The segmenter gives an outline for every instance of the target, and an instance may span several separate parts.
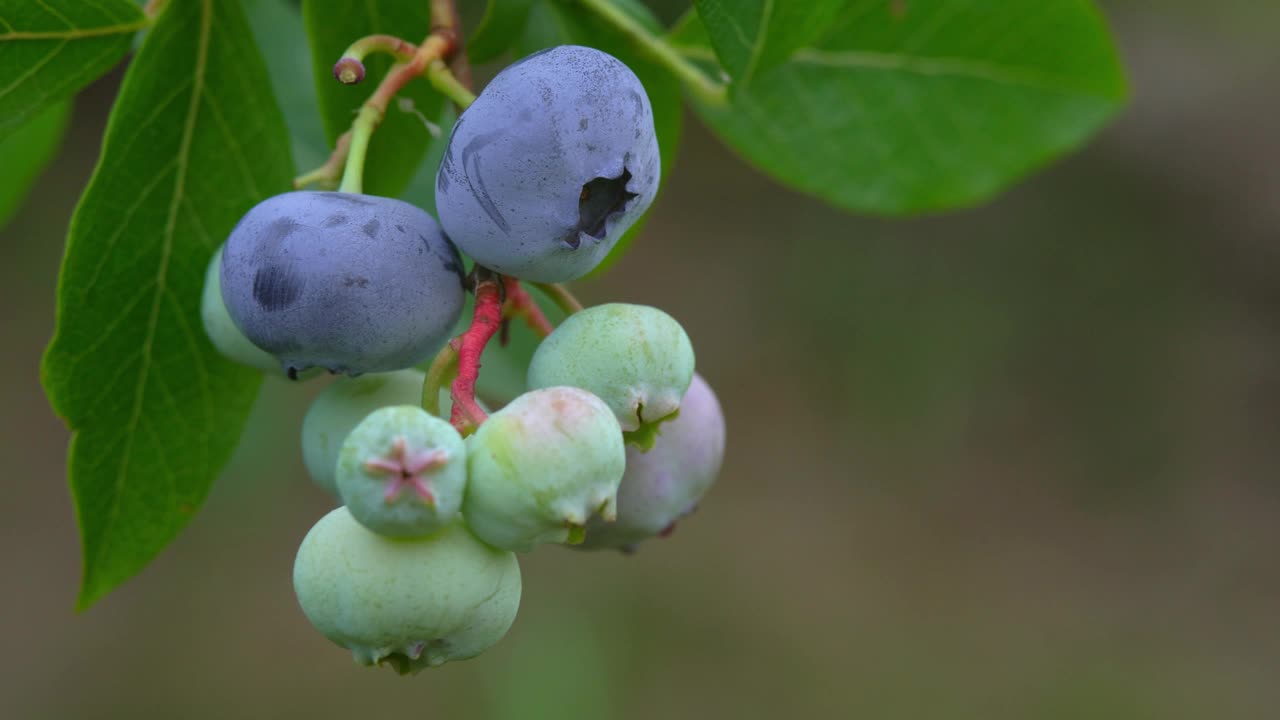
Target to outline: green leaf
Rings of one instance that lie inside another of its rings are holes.
[[[847,0],[807,0],[803,2],[787,2],[783,0],[695,0],[695,8],[710,33],[709,39],[723,66],[739,85],[746,85],[755,73],[767,70],[783,62],[795,51],[818,37],[847,4]]]
[[[262,375],[221,358],[204,335],[199,313],[203,274],[209,258],[241,216],[259,200],[289,188],[292,168],[286,128],[272,95],[266,70],[237,0],[188,0],[170,3],[131,64],[110,117],[99,165],[73,216],[58,288],[57,327],[42,368],[43,383],[54,409],[74,431],[67,464],[83,540],[84,570],[79,606],[86,607],[144,567],[186,525],[234,448]]]
[[[692,57],[696,60],[704,60],[715,64],[715,68],[722,70],[718,64],[707,30],[695,7],[691,7],[679,17],[670,30],[666,38],[669,43],[687,57]]]
[[[69,99],[47,107],[44,111],[4,140],[0,140],[0,168],[4,169],[0,176],[0,229],[8,222],[24,200],[30,187],[50,160],[54,157],[67,127],[71,106]]]
[[[265,59],[274,90],[291,136],[293,154],[299,174],[326,162],[330,153],[319,110],[315,84],[312,80],[312,64],[307,35],[299,6],[289,0],[243,0],[244,7],[258,45]]]
[[[466,45],[468,59],[474,63],[482,63],[493,59],[514,46],[523,32],[533,0],[489,0],[483,17]]]
[[[570,43],[593,47],[613,55],[633,70],[644,86],[652,107],[662,166],[662,177],[659,192],[672,171],[677,156],[683,121],[681,87],[678,80],[664,67],[650,60],[625,37],[576,4],[555,0],[542,0],[532,8],[524,34],[517,46],[517,54],[522,57],[543,48]],[[660,23],[644,5],[634,0],[613,0],[619,7],[640,21],[656,34],[664,32]],[[647,214],[628,231],[594,272],[603,272],[622,256],[642,230]]]
[[[51,104],[69,97],[112,67],[130,49],[133,36],[149,23],[139,8],[129,0],[0,0],[0,79],[0,139],[7,137]]]
[[[367,73],[364,81],[356,85],[342,85],[333,76],[332,67],[353,41],[370,34],[387,33],[417,44],[427,37],[430,27],[429,3],[398,0],[303,0],[303,16],[311,43],[313,70],[327,139],[331,147],[339,135],[348,130],[359,108],[372,93],[393,62],[390,57],[380,54],[365,58]],[[409,185],[433,138],[425,121],[436,122],[444,105],[443,97],[432,89],[424,79],[415,79],[400,92],[371,140],[365,167],[364,191],[371,194],[397,196]],[[412,103],[403,109],[400,103]]]
[[[770,69],[756,69],[748,84],[734,83],[729,107],[696,106],[701,116],[734,148],[760,169],[790,186],[849,209],[886,214],[906,214],[968,206],[985,200],[1047,162],[1080,146],[1121,108],[1127,97],[1126,83],[1103,18],[1091,4],[1077,0],[1019,0],[996,4],[933,0],[893,3],[844,1],[841,12],[820,33]],[[705,60],[706,52],[690,45],[699,31],[689,23],[673,41],[693,60]],[[772,47],[771,33],[795,37],[778,25],[765,25],[765,47]],[[706,26],[708,36],[724,45],[727,28]],[[713,16],[726,27],[731,14]],[[751,28],[745,16],[738,24]]]

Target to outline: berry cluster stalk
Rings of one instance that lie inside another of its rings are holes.
[[[435,416],[440,416],[439,394],[442,388],[448,383],[453,404],[449,422],[465,437],[470,434],[487,418],[487,414],[479,405],[475,398],[475,388],[479,375],[481,357],[488,343],[503,325],[503,278],[478,265],[472,274],[474,286],[475,306],[471,323],[467,330],[452,340],[437,354],[428,370],[423,386],[421,404],[426,411]]]
[[[531,282],[532,285],[547,295],[567,316],[583,310],[583,305],[564,285],[556,283]]]
[[[418,48],[409,61],[395,64],[383,79],[371,97],[363,104],[351,129],[350,147],[346,159],[346,165],[339,191],[357,193],[362,192],[364,164],[369,143],[373,133],[381,122],[391,101],[410,80],[423,74],[428,66],[446,56],[454,50],[453,42],[438,34],[433,33]]]
[[[542,337],[550,335],[554,328],[532,296],[524,288],[519,281],[513,278],[504,278],[504,286],[506,297],[506,308],[503,315],[504,319],[519,317],[525,320],[529,327]],[[566,293],[569,292],[562,287],[555,286]]]
[[[475,308],[471,325],[464,333],[450,343],[456,349],[457,363],[457,372],[451,385],[452,409],[450,421],[464,437],[470,434],[487,418],[487,414],[479,405],[475,398],[475,388],[479,375],[481,357],[487,344],[497,332],[502,323],[502,290],[500,278],[493,276],[485,277],[486,273],[477,273],[475,292]]]
[[[398,37],[382,34],[371,35],[355,41],[334,66],[335,79],[345,84],[355,84],[364,80],[365,70],[362,60],[372,52],[389,53],[398,60],[361,108],[350,130],[339,137],[332,154],[322,166],[294,179],[294,188],[301,188],[314,183],[334,183],[341,176],[340,191],[362,193],[364,164],[372,134],[384,118],[391,101],[408,82],[417,76],[425,76],[436,89],[464,108],[474,100],[474,96],[466,87],[470,72],[462,52],[457,10],[452,0],[431,0],[431,32],[421,45],[416,46]],[[451,60],[457,72],[451,70],[445,60]]]
[[[455,103],[459,108],[464,110],[475,101],[476,95],[451,72],[446,64],[440,60],[436,60],[427,66],[426,71],[427,79],[435,89]]]

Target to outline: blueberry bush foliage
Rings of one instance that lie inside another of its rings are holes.
[[[552,318],[580,308],[560,281],[606,270],[621,253],[643,248],[643,209],[582,231],[610,240],[600,257],[567,274],[506,250],[485,223],[509,224],[487,195],[509,192],[501,177],[458,198],[457,173],[478,172],[477,142],[499,144],[504,155],[487,155],[488,173],[519,173],[540,150],[530,117],[499,111],[559,76],[588,77],[579,66],[514,64],[549,47],[586,45],[616,58],[639,80],[656,142],[653,183],[675,171],[685,107],[761,174],[848,212],[898,216],[938,212],[980,204],[1056,158],[1080,147],[1124,106],[1128,88],[1103,16],[1089,0],[699,0],[668,25],[635,0],[0,0],[0,224],[7,220],[58,147],[79,91],[121,63],[127,63],[94,172],[71,219],[57,293],[56,329],[42,364],[42,381],[51,405],[73,432],[66,465],[83,545],[82,609],[140,571],[185,527],[234,450],[265,375],[314,376],[299,363],[275,370],[272,356],[307,354],[270,327],[251,337],[267,369],[218,345],[201,305],[207,277],[220,278],[234,324],[249,331],[229,282],[261,300],[303,291],[274,274],[265,290],[234,272],[262,259],[228,239],[243,217],[262,202],[307,187],[417,207],[378,205],[361,225],[372,239],[378,218],[403,216],[449,256],[434,217],[462,251],[446,283],[466,270],[467,309],[428,352],[398,363],[401,388],[378,403],[416,408],[391,414],[407,425],[352,429],[377,407],[331,395],[347,416],[316,420],[307,459],[322,486],[376,515],[401,496],[435,499],[422,474],[451,465],[444,452],[404,438],[432,438],[467,451],[468,490],[444,504],[464,516],[482,543],[431,513],[376,518],[390,527],[446,527],[423,563],[451,567],[478,557],[506,594],[482,611],[481,636],[432,625],[441,608],[399,608],[422,627],[400,647],[371,627],[345,638],[314,586],[337,582],[325,554],[352,547],[348,562],[377,556],[378,573],[412,562],[346,516],[327,518],[307,537],[295,576],[301,602],[318,627],[362,658],[411,668],[477,653],[506,631],[519,598],[519,574],[508,550],[610,537],[614,502],[635,495],[646,468],[696,468],[698,489],[681,502],[695,502],[720,465],[699,448],[724,442],[676,436],[714,424],[719,408],[689,355],[655,370],[626,356],[649,351],[604,341],[603,312],[561,339],[525,387],[475,400],[479,354],[498,326],[517,320],[535,340],[511,346],[519,379]],[[666,441],[658,418],[617,412],[612,390],[632,367],[677,378],[645,398],[677,408],[684,392],[699,396],[698,421],[671,421]],[[594,191],[609,213],[630,203],[642,170],[628,166],[617,185],[574,178],[567,207],[587,211]],[[539,412],[566,412],[583,426],[569,446],[511,433]],[[530,211],[512,232],[533,236],[558,221],[522,195]],[[660,533],[669,518],[654,516],[618,525],[627,542]],[[564,463],[602,468],[585,485],[565,490]],[[585,87],[572,104],[611,103],[620,90]],[[644,458],[656,438],[690,457]],[[283,211],[346,217],[320,202]],[[258,230],[237,230],[259,244],[277,228],[268,217]],[[558,492],[556,508],[533,507],[532,495]],[[335,288],[308,288],[326,302],[344,302]],[[488,94],[476,80],[508,67]],[[639,129],[626,161],[646,152]],[[471,138],[469,146],[450,153],[450,135]],[[386,489],[360,472],[394,476]],[[209,263],[225,241],[233,259]],[[536,455],[512,473],[511,455]],[[401,276],[417,271],[397,259]]]

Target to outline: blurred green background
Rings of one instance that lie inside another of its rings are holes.
[[[347,654],[314,632],[296,606],[289,579],[295,547],[329,502],[305,477],[296,435],[307,401],[322,385],[269,381],[239,454],[187,531],[149,569],[82,615],[72,612],[81,561],[64,468],[67,434],[38,387],[38,360],[52,330],[54,284],[68,217],[92,169],[118,71],[79,96],[64,149],[0,239],[0,453],[6,473],[0,548],[0,718],[444,717],[461,718],[1269,718],[1280,704],[1280,194],[1280,6],[1261,2],[1104,1],[1132,75],[1134,106],[1092,145],[982,209],[907,221],[848,216],[781,188],[751,171],[690,119],[679,161],[635,249],[605,277],[576,285],[583,299],[657,303],[684,323],[729,417],[728,457],[720,481],[697,515],[633,557],[545,548],[525,557],[522,611],[506,641],[482,657],[406,678],[354,666]]]

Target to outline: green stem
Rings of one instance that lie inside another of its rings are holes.
[[[430,414],[437,417],[441,417],[440,395],[444,388],[450,384],[457,373],[459,354],[451,341],[445,345],[433,360],[426,374],[421,397],[421,406]]]
[[[382,112],[367,102],[361,109],[351,129],[350,143],[339,191],[349,193],[362,193],[364,167],[368,148],[373,132],[382,119]]]
[[[426,68],[426,77],[435,89],[455,103],[459,108],[464,110],[475,101],[476,95],[454,76],[445,63],[440,60],[435,60]]]
[[[583,310],[583,304],[562,284],[556,283],[526,282],[538,289],[550,298],[567,316]]]
[[[449,51],[451,41],[434,34],[426,39],[410,61],[393,65],[369,99],[365,102],[351,128],[350,147],[340,189],[344,192],[362,192],[362,181],[366,154],[371,135],[384,118],[390,102],[407,83],[426,72],[426,68]]]
[[[707,104],[721,106],[728,103],[727,86],[711,79],[674,48],[662,37],[654,35],[651,31],[616,5],[610,0],[576,0],[582,5],[634,42],[639,48],[678,77],[688,90]]]
[[[349,58],[362,62],[370,53],[381,52],[392,55],[399,62],[409,61],[417,50],[417,46],[396,36],[384,34],[376,34],[361,38],[353,43],[342,55],[343,59]]]

